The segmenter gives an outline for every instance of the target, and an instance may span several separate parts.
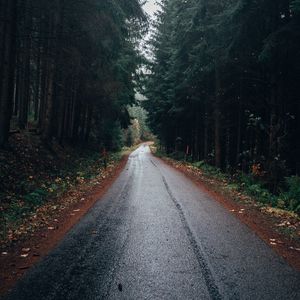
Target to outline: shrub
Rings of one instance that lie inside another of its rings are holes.
[[[169,157],[176,160],[180,160],[181,161],[185,159],[185,153],[181,151],[176,151],[171,153],[170,152]]]
[[[43,189],[36,189],[36,190],[24,196],[24,200],[25,200],[27,205],[32,206],[37,206],[41,204],[44,200],[47,195],[47,192]]]
[[[208,164],[204,161],[197,161],[199,162],[194,162],[193,165],[194,166],[200,169],[201,169],[202,172],[209,176],[212,176],[222,180],[226,178],[226,176],[225,174],[221,172],[221,170],[215,167]]]
[[[292,177],[287,177],[285,181],[286,185],[286,191],[282,192],[279,197],[280,199],[284,201],[284,204],[287,209],[294,211],[299,214],[300,212],[300,177],[298,176],[290,176]]]

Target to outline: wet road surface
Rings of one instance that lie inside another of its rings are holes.
[[[242,224],[239,220],[197,187],[188,179],[151,155],[148,146],[141,146],[130,157],[126,167],[109,191],[67,235],[54,251],[27,273],[6,299],[30,300],[65,299],[224,299],[300,299],[300,274],[292,269],[246,226]]]

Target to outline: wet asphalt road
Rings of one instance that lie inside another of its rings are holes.
[[[220,205],[200,190],[188,179],[151,155],[148,146],[142,146],[131,155],[126,168],[108,192],[82,220],[68,234],[55,250],[40,263],[28,272],[6,299],[31,300],[62,299],[252,299],[300,299],[300,273],[293,270],[247,227]]]

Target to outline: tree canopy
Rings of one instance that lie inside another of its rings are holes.
[[[295,174],[300,172],[300,144],[299,140],[300,128],[300,103],[299,99],[300,59],[300,27],[299,1],[279,0],[265,0],[255,1],[245,0],[199,1],[163,0],[154,34],[150,42],[155,56],[150,66],[146,90],[148,101],[144,104],[149,113],[149,124],[168,152],[183,151],[195,160],[205,160],[223,169],[240,169],[248,172],[255,164],[267,175],[270,186],[277,186],[279,180],[290,173]]]
[[[79,0],[0,0],[0,36],[1,40],[0,55],[1,62],[0,75],[1,79],[0,94],[0,145],[6,145],[10,130],[25,129],[37,130],[46,142],[51,142],[54,138],[62,144],[67,142],[77,144],[87,142],[101,144],[111,149],[115,148],[118,142],[120,129],[125,128],[131,123],[127,108],[135,102],[135,75],[142,58],[138,50],[138,41],[147,28],[147,21],[139,0]]]

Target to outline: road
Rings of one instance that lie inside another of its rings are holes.
[[[300,274],[295,271],[267,245],[233,215],[202,191],[187,178],[151,155],[148,146],[140,146],[130,157],[125,169],[107,193],[67,235],[61,243],[44,259],[29,271],[5,299],[31,300],[62,299],[233,299],[300,299]]]

